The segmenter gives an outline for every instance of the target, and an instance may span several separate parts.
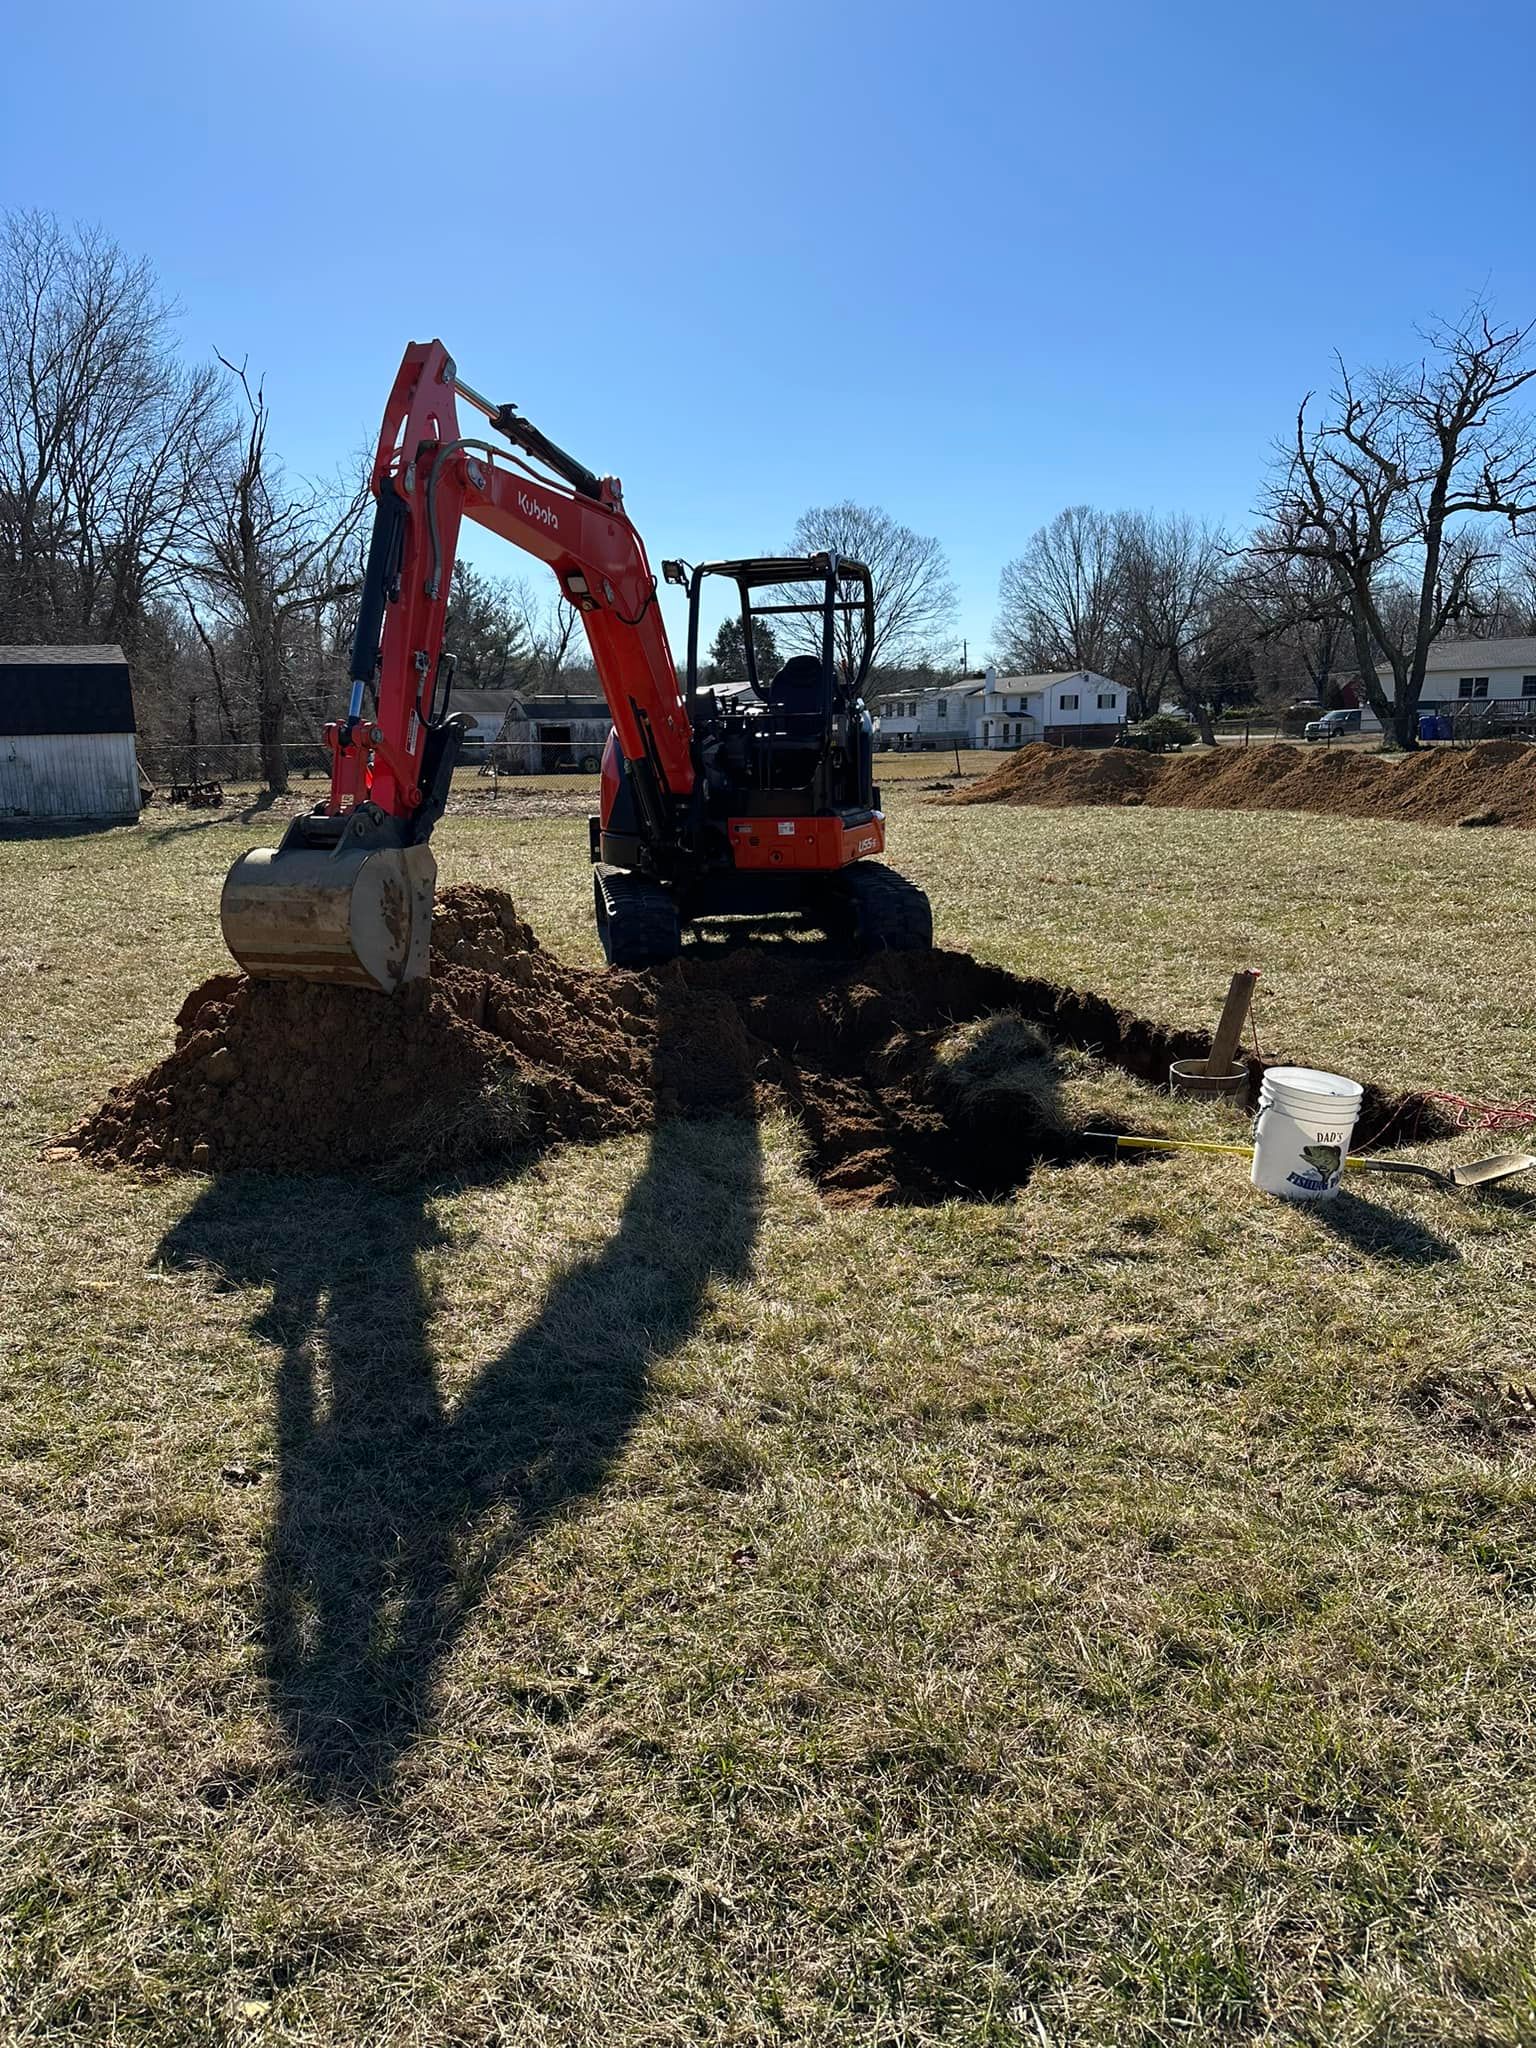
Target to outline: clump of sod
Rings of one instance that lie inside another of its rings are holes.
[[[1061,1055],[1039,1029],[1014,1011],[1000,1011],[955,1028],[935,1047],[933,1071],[940,1102],[952,1126],[1000,1148],[1024,1148],[1037,1155],[1072,1148],[1082,1125],[1063,1093],[1065,1072]]]
[[[1094,1149],[1084,1143],[1084,1132],[1131,1128],[1140,1118],[1127,1113],[1142,1108],[1145,1089],[1117,1068],[1074,1049],[1059,1046],[1017,1011],[1002,1010],[953,1029],[934,1048],[933,1068],[939,1102],[952,1128],[990,1153],[1006,1147],[1059,1163],[1073,1160]]]

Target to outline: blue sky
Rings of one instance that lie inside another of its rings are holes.
[[[265,373],[279,447],[297,469],[323,472],[371,437],[404,341],[440,333],[478,388],[510,400],[595,469],[618,472],[653,557],[744,554],[783,544],[803,507],[846,496],[879,505],[948,548],[973,661],[990,639],[999,566],[1064,503],[1152,506],[1242,522],[1274,439],[1336,349],[1361,362],[1413,353],[1415,325],[1484,291],[1509,318],[1536,316],[1536,152],[1523,97],[1536,55],[1536,11],[1524,0],[1464,4],[1091,0],[1049,6],[903,0],[556,0],[266,4],[259,9],[82,0],[11,11],[0,91],[0,200],[100,222],[130,251],[148,254],[180,306],[187,350],[222,349]],[[481,535],[470,550],[483,567],[526,575],[537,568]]]

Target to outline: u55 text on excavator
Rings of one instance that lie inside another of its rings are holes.
[[[883,863],[884,820],[874,779],[871,721],[862,697],[874,634],[874,596],[869,568],[834,553],[663,565],[689,601],[685,679],[678,679],[645,549],[613,477],[600,478],[535,429],[513,406],[492,404],[459,378],[449,351],[436,341],[408,346],[386,408],[371,479],[377,506],[352,650],[347,714],[324,729],[333,770],[328,800],[292,822],[278,847],[251,850],[228,873],[220,917],[228,948],[249,973],[395,991],[426,973],[436,869],[429,838],[444,809],[466,722],[451,711],[453,656],[443,645],[460,524],[467,517],[547,563],[582,620],[613,726],[601,761],[600,813],[589,821],[596,923],[606,957],[614,966],[643,967],[675,956],[684,927],[710,917],[791,912],[866,949],[918,950],[932,944],[931,912],[923,892]],[[721,686],[700,680],[700,600],[714,578],[734,590],[743,628],[746,682]],[[769,677],[755,672],[754,617],[793,617],[800,651]],[[483,415],[499,441],[460,432],[459,401]]]

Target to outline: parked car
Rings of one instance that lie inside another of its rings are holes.
[[[1307,723],[1302,734],[1306,741],[1330,740],[1348,732],[1357,732],[1361,730],[1361,713],[1358,708],[1340,707],[1327,712],[1321,717]]]

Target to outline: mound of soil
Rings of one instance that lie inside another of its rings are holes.
[[[702,1000],[668,1047],[709,1025],[718,1037],[706,1060],[661,1057],[659,1019],[672,992],[646,976],[589,974],[563,967],[542,950],[507,898],[473,886],[443,890],[434,913],[432,976],[392,1000],[361,990],[218,975],[191,991],[177,1017],[175,1050],[140,1079],[114,1091],[69,1139],[86,1157],[145,1169],[343,1171],[372,1166],[447,1171],[512,1147],[600,1137],[647,1127],[657,1115],[752,1107],[750,1060],[731,1004]],[[721,1066],[734,1052],[734,1067],[722,1086]]]
[[[1158,758],[1130,749],[1098,750],[1050,747],[1036,742],[1019,749],[983,779],[929,799],[943,804],[1004,803],[1056,808],[1123,803],[1128,799],[1145,801],[1156,784],[1162,763]]]
[[[1225,746],[1197,754],[1157,757],[1116,749],[1097,752],[1032,745],[1018,751],[985,778],[930,801],[954,804],[987,803],[1052,807],[1141,803],[1149,807],[1248,810],[1285,810],[1452,825],[1473,812],[1493,812],[1502,824],[1536,827],[1536,745],[1520,740],[1493,740],[1465,749],[1427,750],[1393,760],[1345,746],[1328,749],[1291,745]]]
[[[959,1193],[995,1196],[1023,1182],[1036,1160],[1080,1156],[1081,1137],[1044,1080],[999,1094],[998,1059],[1023,1028],[1152,1081],[1164,1080],[1170,1060],[1204,1055],[1208,1034],[1164,1029],[1089,994],[1014,976],[957,951],[879,955],[850,963],[808,946],[690,946],[681,961],[643,974],[567,968],[545,952],[504,895],[461,885],[441,891],[433,924],[433,976],[392,1000],[363,991],[217,975],[192,991],[177,1017],[175,1049],[141,1078],[115,1090],[67,1140],[87,1160],[144,1171],[385,1172],[395,1177],[455,1173],[552,1144],[642,1130],[669,1116],[754,1115],[772,1103],[788,1107],[806,1130],[813,1173],[828,1199],[846,1202],[928,1201]],[[1376,1142],[1436,1128],[1431,1105],[1369,1090],[1363,1126]],[[954,1057],[955,1032],[983,1023]]]

